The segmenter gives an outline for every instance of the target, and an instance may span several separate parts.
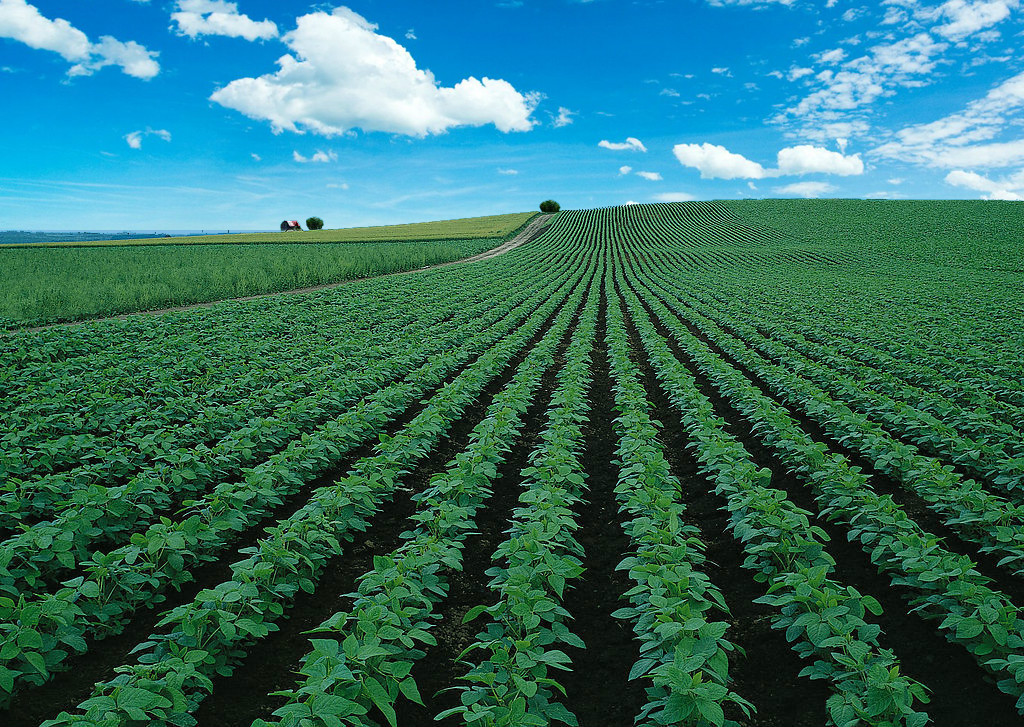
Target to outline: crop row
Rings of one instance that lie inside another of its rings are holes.
[[[312,592],[317,578],[330,559],[341,554],[343,541],[350,541],[393,496],[401,475],[428,454],[474,400],[543,324],[545,316],[536,316],[536,321],[496,344],[436,394],[421,413],[396,435],[381,442],[375,455],[360,460],[344,479],[315,491],[307,504],[274,528],[253,547],[244,550],[252,555],[232,565],[233,578],[198,594],[195,599],[168,612],[157,626],[163,630],[136,648],[139,664],[119,668],[120,676],[98,687],[95,695],[81,704],[82,715],[61,715],[47,725],[80,724],[127,725],[139,718],[171,719],[180,725],[190,723],[186,716],[210,688],[212,675],[229,673],[243,654],[245,644],[269,634],[291,598],[300,590]],[[547,335],[557,342],[567,327],[584,292],[579,288],[564,306]],[[125,693],[145,701],[140,713],[121,708]]]
[[[152,525],[146,533],[133,535],[131,543],[106,554],[93,556],[80,564],[86,575],[67,582],[62,589],[41,598],[20,597],[0,602],[0,632],[3,636],[1,688],[22,680],[38,683],[67,658],[69,650],[84,651],[84,636],[117,631],[137,605],[158,602],[166,587],[189,581],[189,566],[212,558],[241,531],[258,523],[262,516],[341,457],[444,378],[460,364],[474,356],[484,354],[473,367],[495,366],[495,356],[528,339],[563,299],[564,293],[546,299],[527,321],[515,314],[477,335],[466,344],[424,364],[405,381],[392,384],[367,398],[314,437],[303,437],[238,481],[219,484],[206,499],[191,504],[184,519],[174,522],[164,519]],[[568,278],[563,276],[553,283],[565,291]]]

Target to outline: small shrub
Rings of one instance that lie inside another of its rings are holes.
[[[554,213],[560,211],[560,205],[556,201],[552,200],[546,200],[540,204],[540,211],[546,213]]]
[[[323,220],[318,217],[311,217],[306,219],[306,225],[308,230],[318,230],[323,228]]]

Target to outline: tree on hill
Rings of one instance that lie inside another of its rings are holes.
[[[324,224],[322,219],[318,217],[311,217],[306,219],[306,225],[308,230],[317,230],[322,229]]]
[[[540,204],[540,211],[546,213],[554,213],[560,211],[560,205],[556,201],[552,200],[546,200]]]

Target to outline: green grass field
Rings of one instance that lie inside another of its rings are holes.
[[[505,236],[523,225],[536,214],[534,211],[438,221],[369,227],[359,227],[283,233],[278,232],[184,236],[180,237],[96,241],[10,244],[4,247],[108,247],[168,245],[200,245],[301,243],[308,244],[401,241],[434,241],[455,239],[493,238]]]
[[[210,237],[184,238],[189,244],[121,244],[12,246],[0,248],[0,327],[10,328],[76,320],[275,292],[407,270],[468,257],[494,247],[521,228],[534,214],[525,213],[450,221],[345,230],[248,235]],[[195,244],[201,239],[219,243]]]

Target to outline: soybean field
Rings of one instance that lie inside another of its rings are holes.
[[[1024,401],[1024,254],[1018,245],[1024,204],[984,202],[761,202],[645,204],[558,213],[543,234],[503,255],[482,261],[354,282],[339,288],[1,337],[0,724],[16,727],[236,726],[240,727],[642,725],[798,727],[1024,725]]]

